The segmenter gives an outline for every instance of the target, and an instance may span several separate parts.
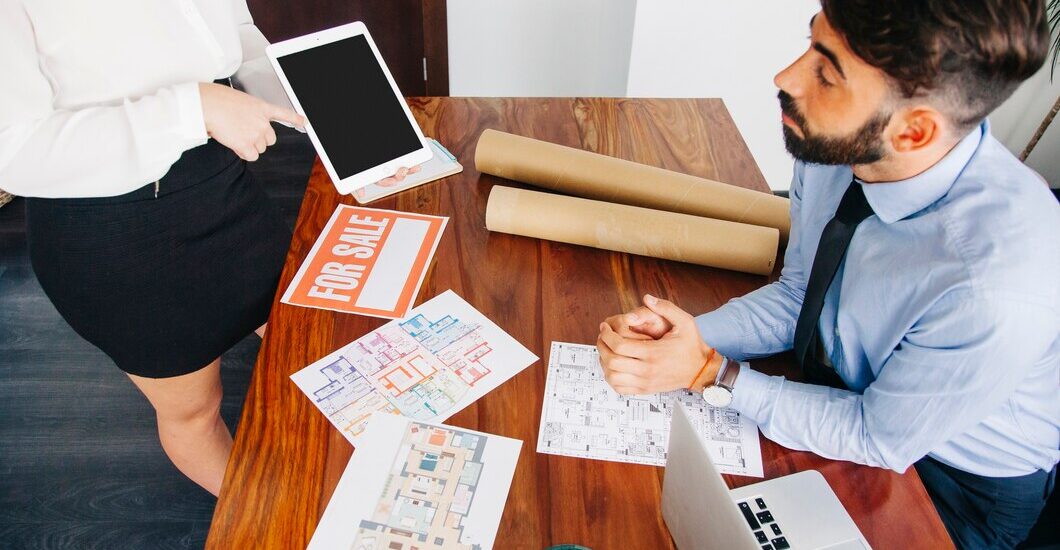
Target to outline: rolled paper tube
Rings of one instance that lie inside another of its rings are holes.
[[[762,275],[769,275],[774,268],[779,242],[779,231],[775,228],[738,223],[625,205],[499,186],[494,186],[489,196],[486,213],[486,226],[491,231],[499,232],[709,266]]]
[[[789,200],[784,198],[715,181],[543,141],[487,129],[480,135],[475,154],[476,168],[481,172],[580,197],[768,227],[778,228],[785,242],[790,229]]]

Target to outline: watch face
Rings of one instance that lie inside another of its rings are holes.
[[[716,407],[726,407],[730,405],[732,401],[732,393],[725,388],[717,385],[705,387],[703,393],[704,400],[710,405]]]

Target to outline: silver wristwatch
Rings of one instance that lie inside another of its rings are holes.
[[[705,387],[702,392],[703,397],[706,403],[714,407],[724,408],[729,406],[733,399],[733,388],[740,369],[740,362],[730,361],[726,357],[720,370],[720,374],[715,384]]]

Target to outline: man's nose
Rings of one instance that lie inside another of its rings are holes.
[[[795,76],[795,70],[798,63],[796,62],[786,68],[775,75],[774,80],[775,86],[789,95],[793,97],[797,97],[801,96],[802,89],[798,84],[798,80]]]

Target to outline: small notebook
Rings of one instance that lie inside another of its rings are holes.
[[[463,167],[447,149],[434,139],[427,139],[433,153],[433,158],[422,164],[419,172],[410,175],[397,185],[386,187],[373,184],[354,191],[353,196],[359,204],[366,204],[401,191],[463,171]]]

